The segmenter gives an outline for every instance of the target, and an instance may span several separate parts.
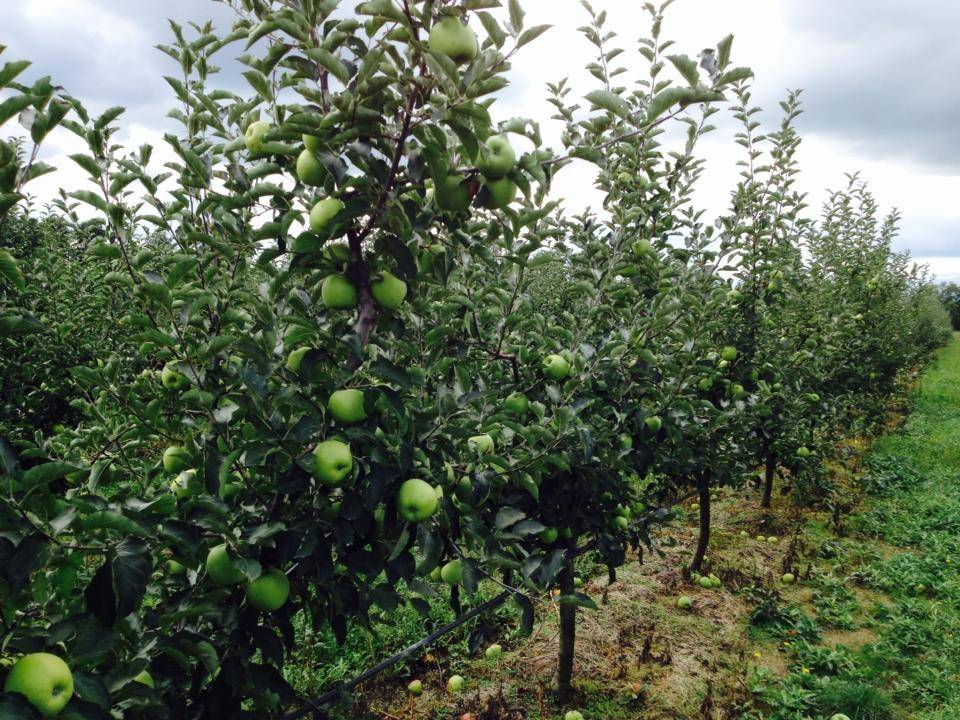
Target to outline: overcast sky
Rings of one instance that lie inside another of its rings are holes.
[[[802,137],[800,186],[816,211],[828,189],[844,185],[844,173],[859,171],[886,210],[895,206],[902,212],[901,234],[896,246],[929,265],[941,280],[960,280],[960,89],[955,80],[960,61],[960,1],[936,0],[678,0],[668,11],[664,33],[678,42],[676,50],[694,56],[729,33],[734,33],[733,61],[755,69],[754,100],[767,110],[760,118],[771,124],[777,121],[777,104],[789,88],[802,88],[805,111],[798,124]],[[172,95],[161,75],[176,73],[172,61],[153,47],[171,38],[167,17],[180,21],[213,19],[220,30],[227,28],[233,13],[215,0],[2,0],[4,21],[0,28],[0,44],[9,46],[2,59],[26,58],[34,61],[31,78],[47,73],[95,111],[114,105],[126,105],[124,142],[161,145]],[[551,108],[545,101],[545,84],[567,76],[581,95],[595,87],[582,68],[594,58],[594,50],[576,30],[587,18],[578,0],[523,0],[528,25],[550,23],[555,27],[521,52],[511,76],[512,85],[493,109],[497,120],[519,115],[541,120],[547,138],[555,141],[558,130],[549,123]],[[732,143],[733,124],[725,122],[700,149],[709,166],[697,201],[714,213],[722,211],[737,177],[738,147]],[[57,133],[44,150],[44,157],[62,170],[29,186],[41,203],[60,187],[81,187],[84,175],[65,155],[80,150],[68,133]],[[594,8],[607,10],[622,47],[632,51],[648,28],[640,0],[593,0]],[[566,169],[558,180],[557,190],[572,211],[599,206],[599,195],[592,191],[589,166]],[[620,57],[628,67],[634,54]]]

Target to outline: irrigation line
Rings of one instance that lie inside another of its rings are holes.
[[[521,593],[515,590],[505,590],[493,598],[476,607],[376,665],[351,680],[345,682],[313,699],[307,701],[297,709],[283,716],[280,720],[296,720],[305,716],[311,712],[322,713],[321,708],[338,698],[344,693],[366,682],[401,661],[432,644],[440,638],[478,616],[503,604],[512,596]],[[631,524],[632,528],[651,521],[659,510],[672,508],[684,502],[696,493],[691,493],[668,504],[647,512]],[[592,540],[583,546],[569,549],[566,554],[568,560],[572,560],[580,555],[596,548],[598,541]]]
[[[294,711],[283,716],[281,720],[295,720],[303,717],[312,711],[316,711],[348,691],[363,683],[436,641],[441,637],[481,614],[505,603],[514,593],[505,591],[495,597],[478,606],[378,664],[351,680],[328,691]]]

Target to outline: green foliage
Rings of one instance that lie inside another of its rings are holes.
[[[611,571],[625,561],[627,549],[656,539],[650,522],[626,523],[622,508],[666,503],[692,486],[739,485],[769,456],[790,470],[799,503],[823,501],[822,461],[847,420],[876,414],[900,375],[945,338],[924,275],[889,250],[895,222],[877,225],[874,201],[859,184],[833,196],[819,225],[802,218],[803,198],[794,189],[798,95],[789,96],[780,130],[757,136],[746,70],[730,63],[731,38],[722,39],[705,74],[661,35],[663,11],[648,5],[652,37],[641,41],[646,71],[626,89],[604,13],[592,12],[583,33],[599,52],[584,110],[565,80],[550,87],[564,148],[546,149],[535,119],[495,120],[495,100],[515,51],[545,29],[527,27],[518,1],[505,14],[486,11],[492,3],[367,2],[344,15],[330,1],[244,0],[230,33],[220,38],[210,25],[172,26],[174,41],[159,48],[180,67],[167,81],[176,95],[179,130],[164,137],[176,159],[158,166],[149,145],[128,153],[117,144],[119,107],[93,118],[78,102],[65,125],[88,145],[71,158],[89,175],[89,188],[61,192],[55,238],[43,240],[10,303],[37,316],[36,337],[11,346],[33,379],[58,359],[75,366],[54,392],[80,419],[16,449],[1,445],[0,646],[7,655],[47,648],[68,657],[83,689],[73,703],[95,717],[276,717],[300,701],[295,688],[313,687],[290,665],[316,661],[297,639],[346,642],[390,616],[430,615],[441,593],[454,613],[483,600],[482,582],[513,589],[521,630],[533,628],[533,596],[560,585],[564,619],[595,602],[573,586],[572,550],[587,544]],[[727,97],[744,127],[745,169],[728,216],[709,224],[691,202],[704,165],[695,148]],[[606,215],[567,218],[549,198],[552,179],[576,157],[595,164]],[[263,613],[249,603],[244,588],[271,568],[287,574],[292,594],[278,610]],[[412,478],[433,485],[440,499],[435,513],[399,513],[396,494]],[[524,148],[515,162],[476,163],[481,143],[503,134]],[[239,93],[217,87],[216,74],[227,50],[239,56],[249,88]],[[317,475],[314,450],[327,440],[339,441],[336,483]],[[563,623],[560,690],[569,684],[573,623]],[[489,183],[504,172],[519,194],[509,202],[491,201]],[[453,17],[467,14],[485,30],[476,48]],[[373,288],[389,272],[407,291],[378,297]],[[433,578],[435,570],[454,562],[464,571],[449,587]],[[772,621],[814,639],[799,617],[784,611]],[[73,318],[52,343],[54,312]],[[133,679],[147,667],[157,686],[150,691]],[[14,436],[32,421],[27,414],[10,417]],[[705,499],[699,557],[706,548],[709,514]],[[528,400],[520,411],[503,406],[518,391]],[[543,360],[559,356],[559,372],[544,373]],[[161,459],[175,445],[176,473]],[[668,127],[687,131],[675,148]],[[433,34],[455,27],[453,44]]]

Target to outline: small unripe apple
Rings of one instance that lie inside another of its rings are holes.
[[[463,677],[459,675],[452,675],[447,682],[447,688],[450,693],[458,693],[462,690],[465,681]]]
[[[407,293],[407,286],[405,282],[388,272],[385,271],[380,273],[380,278],[372,282],[370,287],[372,295],[377,304],[386,309],[395,310],[403,303]]]
[[[174,559],[171,559],[166,562],[166,566],[168,574],[173,575],[178,575],[185,574],[187,569],[183,564],[178,561]]]
[[[397,495],[397,509],[401,516],[409,522],[417,523],[425,521],[435,513],[439,504],[437,494],[433,486],[421,479],[408,479],[401,486]]]
[[[201,482],[197,477],[197,471],[193,469],[189,469],[182,472],[171,482],[170,487],[171,491],[179,498],[184,499],[200,494],[203,490],[203,486]]]
[[[618,436],[618,443],[621,449],[629,449],[633,447],[633,439],[631,435],[627,433],[623,433]]]
[[[353,466],[352,452],[349,445],[338,440],[327,440],[317,445],[314,452],[315,460],[315,475],[324,484],[332,486],[339,486],[349,475]]]
[[[353,424],[361,421],[366,418],[366,412],[364,406],[364,392],[358,389],[345,389],[332,392],[327,405],[328,411],[337,422],[344,424]]]
[[[434,52],[446,55],[457,64],[462,64],[472,61],[478,53],[479,49],[477,37],[473,31],[461,22],[459,18],[452,16],[446,16],[441,20],[434,24],[430,32],[428,41],[429,49]]]
[[[226,544],[221,544],[212,548],[208,554],[205,565],[208,575],[215,584],[224,586],[237,584],[243,581],[245,577],[229,556]]]
[[[529,401],[525,395],[519,391],[515,391],[508,395],[504,402],[504,408],[511,413],[518,415],[522,415],[526,414],[529,408]]]
[[[358,303],[358,292],[351,282],[343,274],[334,274],[326,277],[321,285],[321,297],[324,304],[329,309],[341,310],[354,309]]]
[[[562,355],[556,354],[550,354],[543,359],[543,370],[545,375],[552,380],[561,380],[567,377],[570,372],[570,363]]]
[[[74,683],[70,667],[59,657],[49,653],[32,653],[24,656],[15,663],[7,676],[4,686],[4,693],[20,693],[45,718],[56,717],[67,704],[73,695]],[[18,717],[24,714],[14,709],[14,714]]]
[[[344,205],[340,200],[336,198],[329,197],[321,200],[314,205],[310,212],[309,219],[311,232],[320,234],[327,226],[330,221],[343,209]]]
[[[480,154],[477,160],[477,167],[486,178],[494,180],[503,178],[515,167],[517,160],[516,154],[509,141],[505,135],[496,135],[489,138],[480,149]]]
[[[757,537],[756,535],[756,541],[759,542],[764,542],[766,541],[766,537],[762,535],[758,535]]]
[[[655,416],[650,416],[645,419],[645,424],[648,429],[652,432],[656,433],[661,429],[662,425],[662,421],[660,417],[653,415]]]
[[[641,259],[650,256],[653,252],[653,246],[649,239],[640,239],[635,242],[633,246],[633,251],[636,258]]]
[[[791,573],[785,573],[781,579],[782,583],[787,584],[792,584],[795,580],[795,576]]]
[[[271,126],[269,122],[260,120],[252,123],[247,127],[244,136],[245,147],[252,153],[256,154],[261,152],[265,135],[269,132]]]
[[[495,447],[493,438],[488,433],[480,435],[469,437],[467,441],[468,446],[471,450],[480,454],[489,454],[493,452]]]
[[[485,183],[489,196],[483,205],[489,209],[506,209],[516,198],[518,188],[515,182],[507,176],[496,180],[488,179]]]
[[[624,531],[628,530],[629,526],[629,522],[628,518],[619,515],[614,517],[613,521],[615,527],[619,529]]]
[[[837,713],[833,715],[832,715],[830,719],[831,720],[852,720],[845,714],[841,713]]]
[[[769,544],[773,544],[777,542],[778,542],[778,538],[775,536],[768,536],[766,539]]]
[[[803,446],[798,448],[796,452],[797,457],[803,459],[810,457],[811,451],[807,447]]]
[[[571,710],[566,712],[564,716],[564,720],[584,720],[581,712],[577,710]]]
[[[720,355],[721,359],[725,360],[729,362],[736,360],[738,353],[737,348],[730,346],[725,346],[721,351]]]
[[[492,644],[485,650],[484,654],[486,659],[491,660],[495,660],[499,658],[502,654],[502,646],[498,644]]]
[[[408,684],[407,689],[411,695],[417,697],[423,694],[423,686],[421,680],[413,680]]]
[[[440,577],[442,581],[450,585],[455,585],[461,583],[463,576],[463,562],[458,558],[443,565],[440,571]]]
[[[183,390],[190,386],[189,379],[175,368],[175,363],[167,363],[161,372],[161,382],[164,387],[171,390]]]
[[[285,604],[289,596],[290,586],[289,580],[283,572],[277,569],[271,569],[248,584],[247,593],[247,599],[251,606],[261,611],[270,612],[277,610]]]
[[[457,482],[454,493],[457,499],[464,503],[467,503],[471,501],[473,488],[472,483],[469,477],[463,476]]]
[[[708,589],[713,589],[713,582],[708,576],[703,576],[698,579],[698,584],[701,588]]]
[[[298,157],[296,164],[296,174],[299,181],[305,185],[312,186],[323,186],[327,174],[325,168],[318,158],[309,150],[305,148]]]
[[[749,535],[748,532],[744,530],[741,530],[739,534],[740,536],[745,538],[750,536]]]
[[[436,182],[435,197],[438,205],[441,209],[452,212],[463,212],[469,208],[471,199],[469,186],[460,175],[449,175]]]
[[[677,607],[684,610],[692,608],[693,603],[691,598],[687,596],[680,596],[677,601]]]
[[[304,346],[293,350],[288,354],[286,362],[286,368],[292,372],[298,373],[303,359],[312,348]]]
[[[173,473],[178,473],[189,468],[191,458],[189,452],[184,448],[180,446],[169,446],[164,452],[162,458],[162,464],[165,471]]]
[[[552,544],[559,538],[559,532],[556,528],[548,527],[538,533],[538,539],[545,544]]]

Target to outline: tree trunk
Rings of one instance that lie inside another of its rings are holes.
[[[710,532],[710,482],[701,476],[698,483],[699,497],[699,533],[696,551],[690,565],[690,572],[699,572],[709,544]]]
[[[560,625],[558,663],[555,686],[558,697],[563,700],[569,697],[572,689],[572,682],[576,625],[576,605],[561,603],[559,607]],[[571,559],[566,559],[559,576],[559,588],[562,595],[574,594],[574,574]]]
[[[776,458],[775,453],[771,452],[766,456],[763,494],[761,505],[762,508],[766,509],[770,508],[771,504],[773,485],[776,468]]]

